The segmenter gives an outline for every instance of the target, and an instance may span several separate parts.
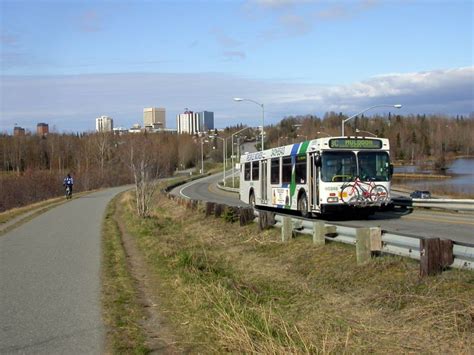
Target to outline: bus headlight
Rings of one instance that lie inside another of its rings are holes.
[[[328,197],[327,200],[328,203],[337,203],[338,201],[338,197]]]

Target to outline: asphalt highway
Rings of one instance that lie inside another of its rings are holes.
[[[100,191],[70,201],[54,208],[0,237],[0,353],[43,354],[99,354],[104,352],[104,327],[102,322],[100,296],[101,285],[100,276],[101,254],[101,228],[104,211],[107,204],[116,194],[131,187],[120,187]]]
[[[474,243],[474,219],[472,213],[459,213],[434,210],[420,209],[412,210],[401,210],[382,212],[376,213],[367,220],[352,219],[344,216],[337,216],[325,219],[330,223],[356,227],[361,227],[378,226],[383,229],[401,234],[405,234],[423,237],[436,237],[454,240],[459,242]],[[217,174],[206,178],[198,180],[176,188],[172,192],[173,194],[184,196],[188,198],[239,206],[246,205],[238,199],[238,194],[222,191],[216,187],[216,183],[222,179],[222,174]]]

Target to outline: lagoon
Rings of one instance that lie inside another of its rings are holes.
[[[474,159],[466,158],[461,158],[453,161],[449,166],[445,174],[452,176],[452,178],[439,180],[429,179],[406,179],[395,181],[416,189],[442,191],[449,193],[454,193],[458,195],[474,196]],[[394,170],[397,173],[434,173],[433,171],[413,165],[396,167]]]

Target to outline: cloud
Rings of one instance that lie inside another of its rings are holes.
[[[15,123],[33,130],[37,122],[46,122],[62,131],[79,131],[94,130],[94,119],[102,114],[112,116],[117,126],[131,126],[134,122],[142,123],[143,108],[151,106],[165,107],[167,111],[167,127],[175,127],[175,117],[186,107],[194,111],[207,110],[215,112],[216,126],[223,127],[240,123],[257,126],[261,115],[257,106],[247,103],[236,103],[231,99],[238,96],[252,99],[265,104],[267,124],[276,123],[284,116],[302,114],[316,114],[322,116],[327,110],[352,114],[371,106],[381,104],[402,104],[401,113],[441,113],[449,115],[463,114],[467,115],[474,111],[474,66],[452,69],[410,73],[394,73],[381,75],[347,85],[323,85],[316,83],[303,84],[286,81],[268,81],[215,73],[164,74],[166,73],[50,76],[2,76],[0,82],[0,131],[11,129]],[[370,113],[386,112],[374,110]]]
[[[252,14],[255,12],[255,5],[261,10],[264,16],[274,19],[273,23],[261,32],[260,37],[265,41],[278,39],[290,36],[302,36],[312,31],[323,21],[340,21],[349,19],[371,9],[379,3],[375,0],[365,0],[342,2],[334,5],[330,2],[322,2],[299,0],[255,0],[244,4],[243,7],[250,18],[257,22],[260,18]]]
[[[302,35],[307,33],[311,31],[312,27],[311,23],[306,17],[295,14],[288,13],[279,17],[279,22],[286,30],[290,35]]]
[[[80,29],[82,32],[93,33],[98,32],[102,30],[101,22],[98,13],[94,10],[89,10],[82,13],[79,18],[79,23]]]
[[[222,29],[218,28],[213,28],[210,32],[215,38],[219,46],[223,49],[222,54],[224,60],[231,60],[238,59],[242,60],[246,58],[246,54],[241,50],[235,50],[242,46],[242,42],[239,41],[227,35]]]

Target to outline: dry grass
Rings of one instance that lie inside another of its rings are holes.
[[[218,353],[226,352],[263,353],[306,353],[427,352],[470,353],[474,346],[474,274],[457,270],[449,271],[440,276],[420,280],[418,276],[418,264],[410,260],[396,257],[384,257],[375,259],[366,266],[356,266],[355,251],[351,246],[334,243],[321,247],[313,246],[309,238],[301,236],[286,244],[280,242],[279,230],[259,232],[254,225],[244,227],[225,223],[223,219],[205,218],[203,214],[190,211],[160,196],[152,218],[141,220],[136,219],[129,213],[123,216],[130,232],[136,236],[138,244],[162,286],[159,290],[169,321],[173,324],[182,344],[191,352]]]

